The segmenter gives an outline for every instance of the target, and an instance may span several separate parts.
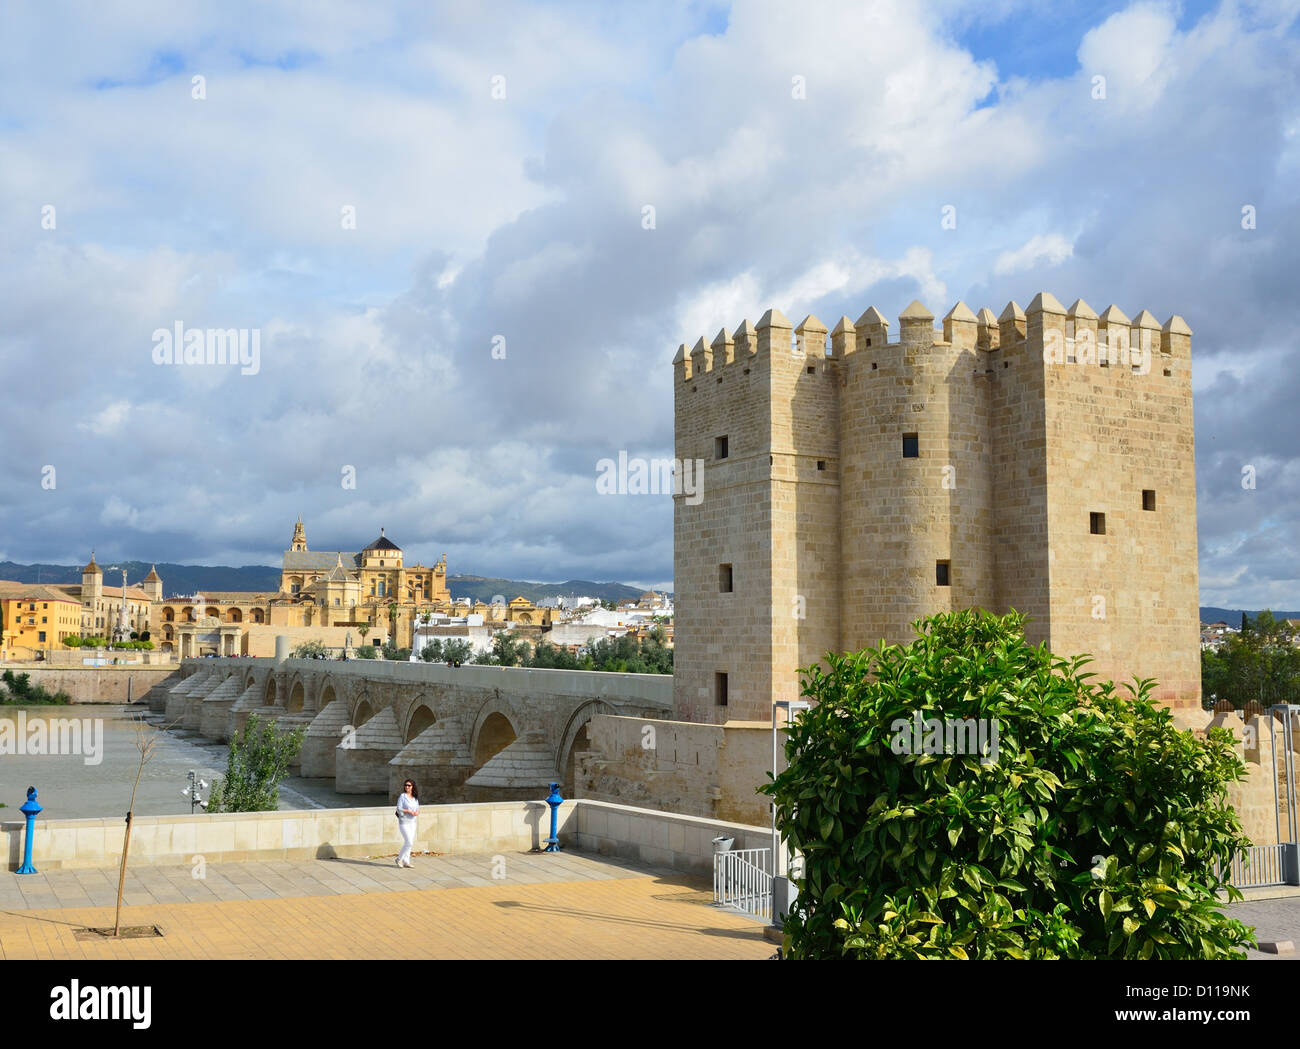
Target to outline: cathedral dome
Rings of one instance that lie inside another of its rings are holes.
[[[364,548],[364,552],[375,550],[391,550],[400,552],[401,548],[385,537],[383,528],[381,528],[381,533],[380,537]]]

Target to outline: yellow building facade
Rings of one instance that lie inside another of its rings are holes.
[[[61,647],[64,637],[81,633],[82,611],[80,602],[56,587],[0,581],[0,659],[32,659],[38,653]]]

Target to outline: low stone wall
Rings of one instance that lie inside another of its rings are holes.
[[[583,758],[577,775],[575,794],[580,798],[693,814],[705,818],[760,825],[771,817],[767,798],[755,793],[772,761],[772,739],[770,722],[733,721],[722,725],[605,715],[593,717],[589,727],[590,751]]]
[[[177,664],[171,663],[158,666],[86,667],[62,667],[39,664],[5,664],[16,674],[28,673],[32,685],[39,685],[51,692],[66,691],[76,703],[126,703],[129,690],[132,702],[141,700],[151,687],[175,674],[179,684],[180,678]]]
[[[771,829],[754,826],[581,799],[577,802],[576,817],[567,823],[566,832],[574,833],[578,849],[702,875],[710,875],[713,869],[714,837],[733,837],[732,850],[771,847]]]
[[[257,860],[395,856],[401,843],[392,806],[377,807],[199,815],[137,817],[132,824],[129,866],[186,865]],[[706,873],[712,869],[712,839],[720,834],[736,838],[734,848],[769,847],[770,830],[582,800],[563,802],[557,815],[561,844],[605,855],[634,859],[683,871]],[[528,851],[542,847],[550,826],[549,807],[540,801],[423,806],[415,850],[451,854],[486,854]],[[38,870],[119,867],[125,822],[121,819],[38,820],[32,861]],[[22,861],[23,820],[0,822],[0,844],[9,870],[16,870]]]
[[[194,864],[200,856],[206,864],[253,860],[300,859],[396,855],[401,843],[393,806],[379,807],[143,817],[133,820],[128,864],[137,866]],[[540,801],[466,805],[424,806],[419,822],[416,850],[448,854],[530,850],[549,835],[549,808]],[[33,860],[36,869],[115,868],[120,862],[125,820],[123,818],[37,821]],[[0,842],[10,870],[16,870],[22,861],[23,821],[0,823]],[[560,822],[567,827],[573,816],[574,802],[566,802],[560,809]]]
[[[150,650],[137,649],[133,650],[81,649],[58,648],[43,651],[44,659],[35,659],[35,650],[25,650],[24,659],[11,658],[0,661],[0,665],[7,668],[22,669],[58,667],[75,668],[89,667],[84,661],[88,659],[105,659],[110,667],[114,658],[121,661],[120,665],[145,666],[177,665],[177,660],[173,653],[163,651],[157,648]]]

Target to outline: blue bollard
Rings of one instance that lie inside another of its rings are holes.
[[[26,825],[24,855],[23,865],[18,869],[17,874],[34,874],[38,872],[32,863],[32,854],[35,816],[43,810],[36,800],[37,792],[36,787],[29,787],[27,793],[27,801],[19,808],[26,818]]]
[[[550,836],[546,839],[547,845],[543,852],[560,852],[560,847],[557,830],[558,809],[564,800],[559,791],[559,783],[550,783],[550,789],[551,793],[546,800],[551,809],[551,821]]]

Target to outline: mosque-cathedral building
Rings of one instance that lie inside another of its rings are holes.
[[[447,586],[445,554],[432,566],[406,565],[402,549],[383,533],[359,552],[309,550],[304,523],[298,518],[289,547],[283,554],[278,592],[222,592],[164,597],[163,582],[154,567],[139,586],[104,586],[104,573],[93,557],[82,571],[82,582],[55,588],[81,603],[81,634],[111,635],[121,619],[125,592],[125,628],[133,633],[148,630],[157,649],[183,657],[208,655],[272,656],[276,635],[288,635],[293,644],[316,639],[332,647],[393,642],[400,648],[412,646],[413,628],[425,614],[455,617],[481,615],[485,624],[499,623],[527,636],[550,626],[551,612],[519,596],[506,604],[453,600]]]

